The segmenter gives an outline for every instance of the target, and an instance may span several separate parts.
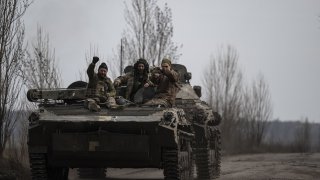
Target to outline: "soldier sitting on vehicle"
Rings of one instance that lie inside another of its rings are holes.
[[[129,65],[125,67],[123,71],[125,73],[123,74],[131,73],[131,70],[132,72],[134,67],[131,65]]]
[[[87,95],[88,99],[85,102],[85,107],[92,111],[99,111],[101,110],[99,104],[100,103],[105,103],[107,108],[116,108],[117,106],[114,97],[116,93],[115,89],[112,82],[110,78],[107,77],[108,68],[105,62],[101,63],[101,64],[98,69],[98,73],[94,73],[95,66],[99,59],[98,57],[93,57],[92,63],[89,66],[87,70],[87,74],[89,79],[89,82],[87,88]]]
[[[144,59],[141,58],[137,60],[137,61],[134,65],[132,71],[125,74],[125,75],[117,77],[114,81],[114,84],[115,88],[116,88],[123,84],[127,86],[126,89],[124,97],[129,100],[134,102],[134,97],[138,90],[142,88],[147,88],[145,87],[153,86],[153,84],[149,79],[149,66],[148,62]]]
[[[171,67],[171,60],[164,58],[161,63],[161,69],[159,68],[154,68],[152,75],[150,79],[152,83],[154,83],[157,87],[154,98],[146,102],[144,105],[161,105],[167,107],[172,107],[175,103],[176,94],[179,88],[178,84],[178,77],[179,79],[178,73],[174,71]]]

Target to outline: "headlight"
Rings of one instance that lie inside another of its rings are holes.
[[[31,125],[37,123],[39,119],[39,114],[34,112],[32,112],[29,117],[28,120],[29,120],[29,124]]]

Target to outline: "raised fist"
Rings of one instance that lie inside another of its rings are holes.
[[[99,57],[95,56],[94,55],[92,62],[94,64],[95,64],[99,61]]]

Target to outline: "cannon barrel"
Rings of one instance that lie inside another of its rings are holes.
[[[84,88],[82,89],[32,89],[28,90],[27,95],[27,99],[31,102],[36,102],[40,100],[78,100],[85,99],[86,97],[86,91],[88,91]]]

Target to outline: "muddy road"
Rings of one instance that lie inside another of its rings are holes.
[[[222,174],[220,179],[226,180],[237,179],[274,180],[307,180],[320,179],[320,153],[316,154],[262,154],[248,155],[234,156],[224,157],[222,165]]]
[[[247,155],[225,156],[222,160],[222,171],[219,180],[234,180],[238,179],[249,180],[320,180],[320,153],[315,154],[259,154]],[[158,169],[108,169],[106,180],[162,180],[163,178],[162,170]],[[69,180],[78,180],[76,169],[70,169]],[[198,180],[196,176],[194,180]]]

